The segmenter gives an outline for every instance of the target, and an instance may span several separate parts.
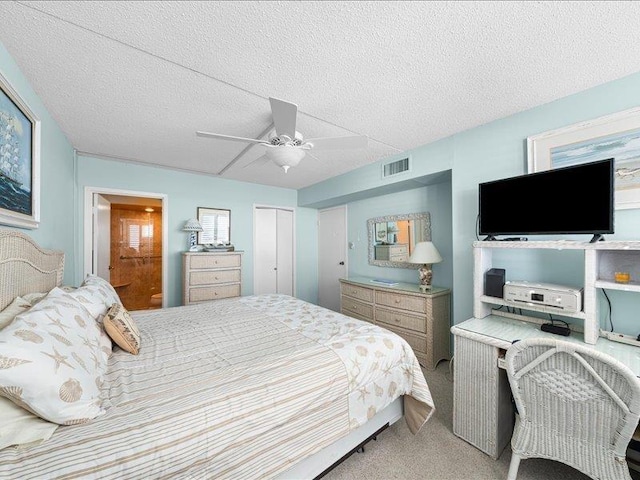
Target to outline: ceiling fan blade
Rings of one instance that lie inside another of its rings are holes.
[[[216,138],[226,140],[242,142],[249,143],[260,143],[265,144],[263,143],[268,143],[262,140],[246,138],[219,134],[200,131],[196,131],[197,136],[204,137]]]
[[[272,115],[277,135],[286,135],[293,139],[295,138],[296,129],[297,106],[295,104],[274,98],[270,97],[269,99],[271,107]]]
[[[244,166],[243,168],[247,168],[251,166],[258,166],[262,165],[266,163],[270,160],[266,155],[263,155]]]
[[[323,149],[339,149],[362,148],[366,148],[368,144],[368,137],[363,135],[359,136],[331,137],[308,139],[304,142],[313,144],[313,148],[316,150]]]

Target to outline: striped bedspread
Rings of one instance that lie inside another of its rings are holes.
[[[433,413],[433,401],[416,357],[403,339],[384,329],[287,296],[258,295],[132,314],[141,330],[142,344],[138,357],[114,348],[102,394],[106,413],[85,425],[59,427],[49,440],[40,445],[21,449],[10,448],[0,451],[0,479],[90,478],[95,479],[172,479],[270,478],[288,469],[292,465],[349,433],[398,397],[405,394],[405,417],[411,430],[415,433]]]

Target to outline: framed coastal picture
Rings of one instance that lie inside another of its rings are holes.
[[[625,209],[640,208],[640,106],[627,110],[529,137],[527,141],[529,173],[611,158],[615,159],[614,165],[615,201],[616,209]]]
[[[32,229],[38,228],[40,220],[39,182],[40,174],[40,122],[3,75],[0,72],[0,224]]]

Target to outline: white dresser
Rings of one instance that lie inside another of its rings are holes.
[[[373,283],[370,278],[358,277],[349,279],[341,279],[341,313],[379,325],[403,337],[411,347],[421,364],[430,370],[434,370],[440,360],[448,360],[450,356],[450,290],[434,286],[429,293],[422,293],[417,284],[399,283],[393,286],[386,286]]]
[[[183,304],[186,305],[198,302],[241,296],[241,280],[242,252],[184,252],[183,257]]]

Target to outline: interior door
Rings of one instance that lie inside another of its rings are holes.
[[[254,294],[278,293],[282,294],[293,295],[294,248],[293,211],[284,209],[260,207],[254,209]]]
[[[276,290],[278,294],[293,295],[293,212],[289,210],[284,210],[278,209],[276,212],[276,239],[277,280],[276,282],[277,286]]]
[[[277,284],[277,259],[276,211],[275,209],[259,208],[254,211],[255,224],[254,270],[254,294],[276,293],[275,288]]]
[[[99,194],[93,194],[93,273],[98,276],[110,282],[111,250],[111,203],[106,198]]]
[[[319,279],[318,302],[320,306],[339,312],[340,308],[340,278],[345,278],[347,274],[346,256],[346,206],[338,207],[319,211],[318,218],[318,271]]]

